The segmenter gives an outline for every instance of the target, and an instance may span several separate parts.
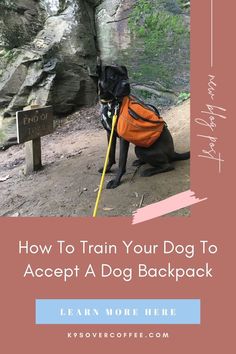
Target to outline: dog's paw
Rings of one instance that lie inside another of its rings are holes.
[[[112,181],[111,179],[108,183],[107,182],[106,189],[114,189],[118,187],[120,183],[118,182],[114,179]]]
[[[160,171],[157,169],[153,168],[149,168],[145,170],[140,173],[140,176],[143,177],[149,177],[153,175],[159,173],[156,171]]]
[[[162,167],[157,167],[149,168],[141,172],[143,173],[139,174],[143,177],[148,177],[152,176],[156,174],[162,173],[174,170],[174,166],[170,165],[172,164],[168,164]]]
[[[145,162],[144,162],[139,159],[138,159],[134,161],[133,160],[132,166],[137,167],[141,166],[145,164]]]

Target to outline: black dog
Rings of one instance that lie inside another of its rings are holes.
[[[102,123],[107,132],[108,142],[110,138],[113,114],[117,111],[119,120],[119,109],[122,103],[123,97],[130,95],[130,88],[127,70],[125,66],[106,66],[98,68],[99,81],[98,83],[100,100],[102,104]],[[167,126],[165,126],[160,136],[150,147],[146,148],[135,146],[135,153],[139,160],[134,161],[133,165],[138,166],[147,163],[154,167],[145,170],[142,174],[142,176],[151,176],[155,174],[166,172],[174,169],[173,161],[189,159],[190,157],[190,152],[180,154],[175,152],[173,140]],[[116,188],[120,183],[122,177],[126,170],[126,166],[129,146],[129,142],[120,137],[120,147],[119,166],[118,171],[114,179],[108,182],[106,189]],[[115,133],[112,140],[111,150],[109,156],[109,160],[106,173],[111,170],[112,165],[116,163],[115,159],[116,141],[118,136],[116,132]],[[104,171],[101,168],[99,172]]]

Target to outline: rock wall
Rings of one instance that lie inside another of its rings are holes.
[[[15,112],[30,104],[49,105],[53,103],[55,114],[63,115],[72,111],[83,105],[92,105],[97,101],[96,72],[97,54],[94,15],[94,1],[72,0],[17,0],[12,10],[5,9],[4,24],[8,30],[7,38],[2,36],[2,48],[0,52],[1,59],[0,70],[0,112],[2,129],[7,139],[15,137]],[[6,42],[10,32],[16,35],[20,25],[22,28],[19,48],[10,48]],[[35,31],[29,30],[36,21],[39,25]],[[27,29],[32,33],[30,39],[24,34]],[[9,25],[5,19],[12,20],[13,26]],[[28,16],[33,11],[34,15]],[[19,19],[15,18],[19,13]]]
[[[96,71],[97,57],[101,58],[103,64],[122,64],[128,67],[133,92],[146,100],[159,106],[169,106],[176,102],[179,93],[189,91],[189,1],[181,0],[14,0],[1,0],[0,5],[0,142],[15,137],[15,112],[30,104],[48,105],[52,103],[56,115],[64,115],[84,105],[92,105],[97,101]]]
[[[135,0],[105,0],[100,3],[96,8],[95,17],[97,33],[98,47],[100,52],[100,56],[103,62],[108,64],[112,63],[117,64],[121,59],[120,57],[122,52],[127,50],[131,44],[131,35],[130,30],[128,24],[129,17],[134,6],[138,2]]]

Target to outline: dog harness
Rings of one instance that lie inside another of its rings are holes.
[[[107,101],[101,100],[101,107],[102,111],[101,118],[101,122],[103,126],[107,131],[111,131],[112,127],[112,120],[115,113],[116,108],[117,110],[117,115],[119,116],[120,107],[120,103],[113,100],[114,101]]]

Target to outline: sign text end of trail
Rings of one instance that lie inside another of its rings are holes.
[[[25,160],[26,158],[25,174],[29,174],[42,168],[41,151],[41,137],[53,132],[53,110],[52,106],[49,106],[33,108],[33,106],[30,106],[21,111],[16,112],[17,139],[18,143],[25,143]]]

